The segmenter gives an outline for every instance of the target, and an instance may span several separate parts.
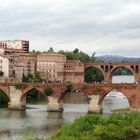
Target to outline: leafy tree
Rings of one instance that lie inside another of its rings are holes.
[[[78,48],[74,48],[76,49],[72,52],[76,54],[80,51],[79,50]]]
[[[3,76],[4,74],[4,72],[2,71],[0,71],[0,76]]]
[[[95,56],[96,53],[94,51],[93,54],[92,53],[90,60],[91,58],[91,62],[95,62],[96,59]]]
[[[41,76],[39,72],[35,72],[34,75],[34,81],[39,82],[41,81]]]
[[[48,52],[54,52],[53,48],[51,47],[50,46]]]
[[[95,56],[92,56],[92,58],[87,54],[81,51],[80,51],[76,48],[73,52],[60,50],[58,53],[65,55],[66,55],[68,61],[69,60],[80,60],[82,62],[91,62],[92,61],[93,63],[93,57]],[[95,57],[94,60],[95,62]]]
[[[104,80],[104,79],[103,75],[101,71],[95,68],[92,68],[88,69],[85,73],[85,81],[88,82],[100,82]]]
[[[133,75],[133,74],[128,68],[122,67],[117,68],[114,72],[113,75]]]
[[[44,93],[48,96],[49,96],[53,94],[53,89],[49,86],[48,86],[44,89]]]

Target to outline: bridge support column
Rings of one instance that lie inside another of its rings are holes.
[[[58,98],[56,97],[48,96],[48,101],[49,99],[48,106],[47,110],[49,111],[60,112],[64,111],[63,110],[63,102],[61,101],[62,102],[58,102]]]
[[[23,93],[19,90],[14,87],[16,86],[10,86],[10,94],[11,100],[8,104],[8,108],[11,109],[23,109],[21,103],[20,98],[22,94]]]
[[[88,111],[90,113],[102,113],[101,108],[102,107],[98,104],[99,102],[99,97],[100,99],[99,95],[92,95],[88,96],[89,98]]]

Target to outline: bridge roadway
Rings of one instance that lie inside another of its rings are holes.
[[[0,90],[1,90],[6,94],[9,99],[9,106],[8,104],[9,109],[25,109],[26,107],[26,99],[27,95],[31,90],[36,89],[40,92],[39,93],[43,95],[46,100],[47,108],[48,111],[63,111],[63,98],[65,95],[68,89],[66,85],[64,84],[40,84],[22,83],[22,85],[20,89],[16,89],[14,85],[12,84],[4,83],[0,83]],[[109,83],[103,84],[96,84],[92,83],[86,84],[82,83],[84,84],[72,84],[72,89],[76,91],[76,90],[80,91],[80,93],[84,94],[87,98],[89,102],[88,105],[88,111],[91,112],[101,113],[101,108],[104,97],[110,92],[114,90],[121,92],[125,95],[129,102],[130,108],[134,108],[136,109],[140,108],[140,84],[135,84],[137,83],[131,84],[113,84]],[[48,86],[52,88],[53,93],[49,96],[46,96],[44,89]]]

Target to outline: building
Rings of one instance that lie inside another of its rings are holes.
[[[0,53],[4,54],[17,53],[22,53],[20,52],[26,53],[24,52],[29,52],[29,41],[23,40],[8,40],[4,41],[0,41]]]
[[[50,53],[43,53],[36,55],[37,54],[27,53],[14,53],[5,55],[1,54],[0,55],[0,71],[4,72],[4,76],[0,76],[1,79],[0,80],[5,78],[6,79],[8,78],[7,82],[22,82],[23,75],[27,76],[29,74],[34,74],[35,72],[39,72],[41,75],[42,79],[43,79],[47,82],[56,82],[63,83],[67,82],[78,83],[83,83],[84,81],[84,66],[81,62],[80,60],[66,60],[66,56],[61,54],[56,53],[52,53],[48,52]]]
[[[79,60],[67,60],[64,66],[64,82],[79,83],[83,83],[84,81],[84,67],[83,63]]]
[[[37,57],[37,71],[40,72],[43,78],[44,79],[51,82],[63,82],[64,65],[66,62],[66,56],[61,54],[53,53],[42,53],[44,54],[39,54]]]
[[[14,53],[10,55],[11,60],[13,61],[14,67],[14,71],[15,77],[17,81],[22,81],[22,78],[23,74],[27,76],[29,72],[30,73],[31,73],[33,74],[36,70],[37,60],[37,56],[33,54],[27,53]]]
[[[83,83],[84,81],[84,66],[81,62],[80,60],[66,60],[66,56],[61,54],[53,53],[45,53],[43,54],[39,54],[37,57],[37,71],[42,73],[42,76],[45,80],[55,82],[62,82],[60,83],[66,82],[79,83]]]
[[[1,54],[0,55],[0,70],[3,74],[4,75],[0,75],[0,82],[5,82],[3,83],[12,82],[14,78],[14,65],[13,61],[10,56],[5,55]]]

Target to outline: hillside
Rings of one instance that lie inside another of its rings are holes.
[[[106,62],[140,62],[140,58],[139,58],[125,57],[116,55],[112,56],[114,55],[105,55],[101,56],[97,56],[96,59],[96,60],[100,60]]]

